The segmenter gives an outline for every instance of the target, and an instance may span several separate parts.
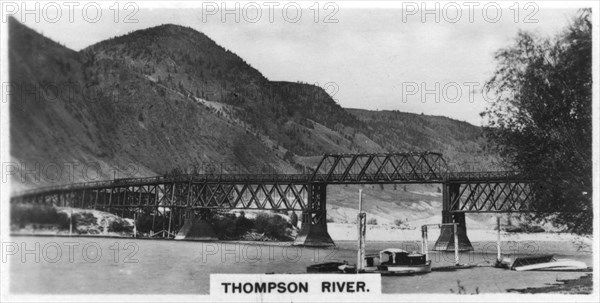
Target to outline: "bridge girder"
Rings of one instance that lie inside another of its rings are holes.
[[[404,182],[408,183],[427,182],[442,182],[448,170],[447,165],[441,154],[437,153],[426,152],[424,153],[394,153],[372,154],[330,154],[323,157],[311,177],[311,181],[327,183],[369,183]]]
[[[166,207],[176,209],[230,209],[299,210],[315,214],[310,221],[325,221],[321,211],[311,212],[311,208],[325,203],[325,194],[320,198],[311,194],[311,188],[324,188],[329,184],[410,183],[444,183],[444,212],[493,212],[532,211],[533,191],[533,181],[519,172],[504,171],[500,172],[449,172],[447,165],[440,153],[421,153],[337,154],[324,156],[312,174],[254,174],[210,175],[186,175],[123,179],[75,184],[40,189],[13,196],[10,201],[17,202],[43,203],[64,206],[100,209],[109,211],[142,208],[156,211]]]
[[[492,181],[475,181],[460,183],[448,183],[444,184],[446,193],[444,196],[444,210],[453,213],[495,213],[518,212],[530,212],[535,211],[535,195],[536,183],[529,181]]]
[[[99,188],[85,189],[81,188],[45,193],[37,193],[13,198],[13,202],[20,202],[61,206],[70,206],[78,208],[106,210],[108,211],[120,208],[175,208],[198,209],[251,209],[274,210],[302,210],[307,209],[310,183],[238,183],[200,183],[182,182],[176,183],[122,186],[113,186],[105,188]]]

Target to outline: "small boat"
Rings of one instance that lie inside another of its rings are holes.
[[[307,272],[310,273],[333,273],[338,272],[340,271],[339,267],[344,265],[347,263],[339,262],[325,262],[327,263],[323,263],[311,265],[307,267]]]
[[[404,250],[396,248],[390,248],[383,250],[377,255],[366,255],[365,258],[364,268],[359,273],[380,273],[383,275],[409,275],[426,273],[431,272],[431,260],[426,260],[426,255],[416,252],[410,253]],[[342,264],[338,269],[346,273],[356,273],[356,266],[354,265]]]
[[[583,262],[570,259],[558,259],[551,255],[541,255],[539,256],[530,256],[517,258],[513,261],[509,258],[502,259],[500,266],[517,271],[580,271],[588,269],[587,265]]]
[[[404,250],[395,248],[388,248],[380,252],[380,265],[376,267],[382,271],[405,273],[408,272],[415,274],[426,273],[431,272],[431,260],[427,260],[425,254],[414,252],[410,253]]]

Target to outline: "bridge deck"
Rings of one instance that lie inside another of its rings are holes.
[[[197,184],[201,183],[220,184],[303,184],[320,183],[333,185],[338,184],[396,184],[419,183],[458,183],[462,184],[488,182],[527,182],[533,179],[517,171],[491,171],[489,172],[450,172],[442,174],[430,173],[419,174],[415,173],[409,173],[388,175],[378,174],[251,174],[216,174],[165,176],[117,179],[113,180],[77,183],[39,188],[18,193],[13,197],[17,197],[49,193],[88,189],[90,190],[134,186],[146,186],[179,183],[188,183]]]

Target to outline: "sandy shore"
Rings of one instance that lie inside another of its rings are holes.
[[[421,229],[400,229],[399,227],[387,225],[367,225],[366,237],[368,241],[421,241]],[[501,232],[501,241],[564,241],[581,243],[583,245],[590,246],[594,243],[591,236],[580,236],[568,233],[554,233],[550,232],[538,233],[513,233]],[[353,224],[328,223],[328,230],[330,235],[334,241],[349,241],[357,239],[357,227]],[[472,242],[477,242],[496,241],[497,237],[497,231],[486,229],[469,229],[467,226],[467,235]],[[428,233],[429,241],[435,241],[439,235],[439,228],[429,228]]]

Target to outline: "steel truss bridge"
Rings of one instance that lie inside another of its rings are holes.
[[[440,153],[417,153],[325,154],[311,174],[219,174],[164,176],[158,177],[119,179],[108,181],[80,183],[38,189],[18,194],[11,198],[11,203],[30,203],[101,210],[132,219],[135,213],[161,218],[162,228],[170,233],[180,229],[187,218],[196,217],[211,209],[301,210],[303,226],[315,225],[326,226],[326,185],[355,184],[384,184],[439,183],[443,184],[443,223],[459,222],[464,226],[464,213],[535,212],[535,180],[520,172],[512,171],[466,172],[453,172],[448,170],[447,164]]]

